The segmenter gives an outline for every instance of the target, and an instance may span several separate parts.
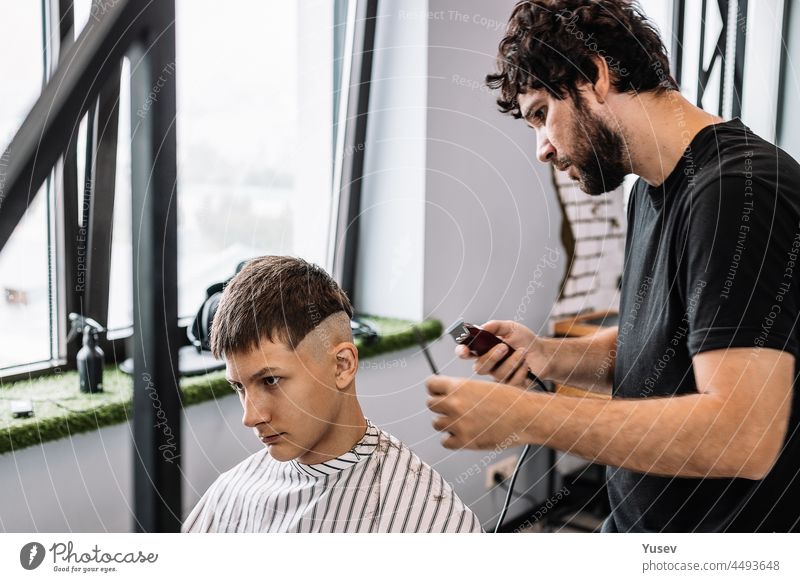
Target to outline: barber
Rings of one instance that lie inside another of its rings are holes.
[[[501,110],[521,119],[536,132],[539,160],[566,172],[590,196],[617,190],[627,173],[639,175],[630,197],[618,327],[583,338],[542,338],[518,323],[493,320],[482,325],[515,349],[499,366],[507,348],[501,344],[474,361],[475,372],[493,377],[491,381],[435,376],[428,379],[429,406],[446,448],[490,449],[508,440],[551,447],[607,466],[607,487],[612,511],[602,531],[641,532],[680,531],[797,531],[800,527],[800,446],[796,379],[799,332],[800,166],[790,156],[753,133],[738,119],[725,121],[696,107],[681,95],[669,71],[665,47],[654,28],[631,2],[619,0],[534,0],[517,4],[499,48],[498,71],[486,79],[498,91]],[[528,371],[553,381],[611,395],[612,399],[595,399],[528,391]],[[458,356],[470,358],[465,348],[458,347]]]

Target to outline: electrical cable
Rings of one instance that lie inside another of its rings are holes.
[[[535,505],[539,505],[540,501],[531,495],[527,493],[522,493],[514,490],[513,495],[516,495],[518,499],[525,499],[529,501]],[[506,491],[510,490],[508,483],[510,477],[500,480],[497,479],[501,477],[499,474],[495,474],[494,483],[495,481],[496,486],[501,488]]]
[[[506,497],[499,517],[493,533],[498,533],[504,519],[505,519],[510,503],[510,501],[513,490],[518,474],[520,468],[530,450],[530,446],[528,443],[524,448],[516,465],[512,473]]]
[[[530,445],[526,444],[511,475],[507,493],[499,518],[495,527],[494,533],[498,533],[509,507],[512,494],[519,470],[530,450]],[[414,326],[413,332],[434,375],[440,374],[429,352],[425,341],[419,329]],[[531,387],[546,392],[551,392],[542,380],[531,371],[529,369],[527,377],[534,383]],[[463,326],[463,320],[450,327],[449,333],[456,329],[459,325]],[[457,343],[463,343],[458,337]]]

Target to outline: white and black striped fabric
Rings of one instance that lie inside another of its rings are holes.
[[[399,440],[369,422],[364,437],[349,451],[338,458],[314,465],[306,465],[295,461],[279,462],[270,457],[266,449],[254,454],[216,480],[189,515],[181,530],[185,532],[342,532],[482,532],[481,526],[477,518],[461,501],[447,482]]]

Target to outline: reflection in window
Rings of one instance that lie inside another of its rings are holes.
[[[41,92],[44,68],[41,2],[33,2],[29,0],[4,0],[0,5],[0,54],[14,57],[3,59],[3,80],[0,86],[0,152],[4,151],[19,128]]]
[[[176,66],[160,72],[162,83],[177,82],[178,228],[179,316],[193,316],[204,299],[207,286],[230,277],[240,261],[268,253],[292,253],[320,263],[325,261],[331,206],[333,76],[333,3],[326,0],[303,0],[299,2],[238,0],[226,4],[224,10],[214,1],[178,0],[176,7]],[[115,329],[132,323],[130,221],[130,124],[147,115],[148,103],[129,104],[128,68],[124,68],[120,111],[133,111],[132,116],[122,115],[120,123],[108,328]]]
[[[35,362],[48,361],[51,357],[50,330],[50,289],[48,255],[48,231],[46,185],[36,195],[25,216],[15,230],[0,254],[0,328],[0,368]]]
[[[48,361],[51,357],[50,325],[51,313],[48,243],[47,190],[45,185],[38,193],[31,193],[34,198],[26,214],[0,253],[0,368],[39,361]],[[0,167],[8,163],[5,151],[41,92],[44,68],[41,3],[28,0],[4,0],[0,5],[0,54],[14,56],[3,60],[3,81],[0,85],[0,150]]]
[[[130,62],[126,58],[122,66],[120,91],[118,137],[116,170],[114,212],[112,236],[108,313],[107,327],[112,330],[130,327],[133,321],[132,308],[132,253],[131,180],[130,81]]]
[[[205,296],[206,286],[231,276],[240,261],[268,253],[289,253],[325,264],[331,208],[333,92],[333,2],[326,0],[277,1],[233,0],[222,9],[217,1],[178,0],[176,8],[176,66],[161,72],[164,81],[177,83],[179,315],[193,315]],[[4,332],[0,366],[51,358],[50,294],[47,199],[41,192],[0,257],[0,291],[11,290],[0,306]],[[9,0],[0,4],[0,50],[16,57],[6,61],[4,71],[7,82],[0,84],[0,143],[6,144],[25,118],[41,89],[44,69],[41,3],[24,0]],[[130,65],[126,61],[122,74],[108,327],[115,330],[132,325],[130,154],[131,124],[147,114],[145,104],[130,103]],[[94,24],[90,0],[75,0],[75,21],[77,31]],[[78,146],[79,180],[82,185],[85,148]],[[30,343],[20,340],[20,333],[30,334]],[[87,135],[83,119],[80,137]]]
[[[333,88],[333,2],[326,0],[281,1],[235,0],[222,8],[214,1],[179,0],[176,7],[178,116],[177,123],[178,159],[179,315],[193,315],[205,297],[206,286],[230,277],[239,261],[269,253],[290,253],[319,262],[324,261],[330,212]]]

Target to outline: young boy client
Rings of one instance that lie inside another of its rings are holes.
[[[210,343],[215,356],[225,360],[228,380],[239,396],[243,409],[243,424],[252,429],[266,447],[219,476],[184,522],[183,532],[481,532],[480,522],[436,471],[419,459],[406,445],[365,419],[356,395],[357,350],[352,341],[350,322],[353,310],[346,295],[329,275],[315,265],[290,257],[269,256],[253,260],[229,282],[213,320]]]

